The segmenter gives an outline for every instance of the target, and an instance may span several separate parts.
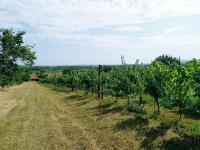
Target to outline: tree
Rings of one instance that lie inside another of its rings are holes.
[[[17,72],[16,70],[12,83],[13,81],[13,84],[20,84],[25,81],[28,81],[30,79],[30,75],[31,73],[29,68],[25,68],[25,67],[18,66],[17,68]]]
[[[148,79],[147,88],[149,93],[154,99],[154,112],[156,112],[155,105],[156,103],[157,107],[157,111],[160,112],[160,109],[159,98],[162,98],[164,95],[164,86],[166,75],[165,73],[166,69],[166,65],[159,61],[156,61],[152,63],[148,71],[149,76]]]
[[[90,90],[91,91],[93,95],[95,90],[96,92],[97,78],[97,70],[94,68],[88,68],[90,69],[83,70],[80,75],[80,80],[81,84],[86,92],[87,94]]]
[[[0,33],[0,66],[1,78],[0,76],[1,82],[0,81],[2,87],[3,87],[11,83],[15,77],[17,70],[18,66],[18,62],[24,63],[26,65],[30,66],[34,64],[34,60],[36,59],[35,54],[36,53],[32,52],[32,47],[28,45],[25,45],[23,41],[23,34],[24,36],[25,32],[19,32],[15,33],[10,29],[2,29]]]
[[[194,86],[195,94],[196,96],[200,98],[200,61],[195,59],[193,59],[193,60],[186,63],[185,66],[189,69],[190,69],[191,74],[192,72],[193,81],[192,85]]]
[[[68,74],[72,74],[70,73],[74,72],[75,69],[72,67],[68,67],[66,68],[61,72],[65,75]]]
[[[71,71],[70,73],[64,75],[64,79],[67,87],[68,87],[72,90],[70,91],[75,91],[73,90],[77,87],[76,76],[75,71]]]
[[[107,89],[106,88],[108,87],[109,77],[109,73],[104,71],[102,73],[101,71],[100,80],[100,98],[103,99],[104,93],[107,93]]]
[[[173,57],[169,55],[164,55],[164,54],[156,58],[153,62],[159,61],[168,66],[175,64],[173,63],[178,64],[179,62],[179,60],[175,57]]]
[[[167,74],[169,75],[168,80],[166,80],[166,85],[168,85],[166,89],[167,94],[169,99],[171,99],[173,106],[178,107],[179,109],[179,120],[181,120],[183,112],[183,111],[189,103],[191,98],[193,97],[195,92],[194,91],[193,85],[194,81],[193,74],[194,73],[193,64],[191,67],[191,64],[182,65],[179,60],[179,64],[177,64],[169,69]]]
[[[120,78],[121,80],[121,87],[120,85],[121,89],[122,95],[126,97],[128,101],[129,104],[130,101],[130,97],[133,92],[133,85],[134,83],[130,80],[133,78],[131,78],[133,74],[133,71],[131,67],[126,64],[124,56],[122,54],[121,59],[122,67],[120,68],[121,70]]]
[[[145,67],[141,64],[139,64],[139,60],[136,60],[136,62],[134,66],[135,70],[134,68],[135,80],[135,93],[139,98],[139,105],[140,107],[143,101],[143,96],[145,92],[146,84],[146,68],[143,68]]]
[[[111,94],[116,97],[116,103],[117,101],[119,96],[123,96],[127,98],[129,104],[129,98],[131,94],[132,94],[134,90],[133,89],[134,85],[133,69],[125,63],[125,60],[123,55],[121,58],[122,66],[119,66],[112,69],[109,73],[109,89],[111,90]]]
[[[119,96],[120,96],[120,92],[122,84],[121,85],[122,81],[122,76],[123,78],[121,70],[118,68],[114,68],[110,71],[109,78],[109,87],[111,95],[115,96],[117,101]]]

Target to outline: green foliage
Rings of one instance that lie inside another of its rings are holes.
[[[129,68],[125,67],[121,68],[114,68],[110,71],[109,82],[109,87],[111,90],[110,89],[111,95],[115,96],[118,99],[119,96],[125,96],[123,95],[128,96],[131,91],[131,85],[130,78],[128,78],[128,72]]]
[[[175,64],[178,64],[179,62],[180,61],[176,58],[169,55],[162,55],[158,57],[153,61],[155,62],[159,61],[168,66]]]
[[[109,107],[115,103],[113,99],[110,99],[106,98],[108,99],[103,99],[98,101],[100,106],[100,107],[105,108]]]
[[[85,70],[84,69],[80,75],[80,80],[81,78],[80,82],[82,86],[86,92],[87,93],[90,91],[92,91],[93,94],[96,90],[97,76],[97,70],[93,68],[88,68],[90,69]]]
[[[13,78],[13,82],[12,80],[13,84],[19,84],[23,82],[28,81],[30,79],[30,75],[31,73],[29,69],[27,68],[23,68],[18,66],[18,68]]]
[[[64,69],[63,68],[62,72],[64,75],[71,74],[74,70],[74,68],[72,67],[68,67]]]
[[[23,76],[23,74],[20,74],[18,62],[20,62],[26,65],[30,66],[34,64],[34,60],[36,59],[35,54],[36,53],[32,52],[32,47],[24,44],[23,39],[23,34],[24,36],[25,32],[19,32],[15,33],[11,30],[7,29],[2,29],[0,32],[0,85],[3,87],[7,85],[15,83],[20,77],[19,78],[20,75]]]
[[[160,97],[161,99],[164,95],[164,88],[166,76],[166,69],[167,71],[166,65],[159,61],[154,61],[156,62],[153,62],[148,70],[147,87],[148,93],[153,97],[154,97],[155,102],[157,106],[157,111],[161,110],[160,109],[159,100]],[[155,108],[155,103],[154,106],[154,112],[156,111]]]
[[[194,95],[194,89],[192,84],[193,82],[193,70],[186,64],[187,65],[182,65],[179,63],[170,68],[168,68],[168,72],[167,73],[168,77],[166,81],[166,87],[165,89],[166,97],[168,97],[171,102],[173,106],[177,106],[179,107],[180,119],[184,109],[189,105],[191,99]]]
[[[135,64],[131,65],[127,65],[125,62],[124,57],[122,57],[122,66],[112,66],[107,67],[103,66],[99,67],[92,67],[81,69],[76,69],[71,67],[63,69],[63,74],[44,79],[42,82],[53,84],[59,87],[65,88],[69,88],[71,91],[76,90],[82,90],[86,93],[90,93],[89,92],[104,95],[111,95],[116,97],[115,103],[117,108],[122,109],[127,109],[130,111],[134,111],[145,112],[143,109],[146,103],[154,103],[154,116],[159,116],[161,112],[160,111],[160,105],[167,107],[171,109],[179,107],[180,118],[182,113],[186,113],[199,114],[200,106],[199,93],[200,81],[199,77],[200,67],[200,61],[196,60],[181,64],[179,60],[177,64],[177,59],[166,56],[157,58],[151,65],[144,65],[139,63],[138,59]],[[113,103],[113,101],[111,102],[105,98],[101,102],[100,100],[100,105],[107,107]],[[122,102],[121,99],[127,99]],[[98,73],[100,68],[100,74]]]
[[[133,84],[135,83],[134,87],[135,87],[134,89],[135,93],[134,93],[138,98],[138,102],[140,106],[143,102],[143,95],[145,94],[146,86],[147,85],[146,82],[147,73],[145,69],[147,69],[142,65],[143,64],[139,65],[139,60],[137,60],[134,66],[134,70],[133,75],[134,73],[135,82],[133,82]]]
[[[127,108],[127,103],[123,101],[118,101],[115,105],[116,109],[119,110],[126,110]]]

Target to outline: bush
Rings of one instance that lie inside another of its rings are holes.
[[[145,110],[143,105],[139,106],[138,103],[132,100],[133,101],[130,101],[127,105],[127,109],[129,112],[133,112],[137,114],[144,115],[147,113],[146,110]]]
[[[198,99],[198,101],[194,104],[193,109],[193,110],[196,114],[200,116],[200,99]]]
[[[173,100],[169,99],[171,98],[165,97],[161,99],[161,103],[163,107],[164,106],[166,108],[172,109],[174,105]]]
[[[130,100],[127,104],[127,110],[131,112],[135,112],[136,110],[136,105],[137,105],[135,101],[134,100]]]
[[[106,108],[109,107],[115,103],[114,100],[110,99],[101,99],[103,100],[99,100],[99,103],[100,107]]]
[[[149,95],[145,94],[144,96],[143,94],[143,103],[153,103],[154,101],[153,97]]]
[[[126,101],[122,100],[118,100],[118,102],[116,104],[116,109],[121,110],[127,109],[127,106]]]

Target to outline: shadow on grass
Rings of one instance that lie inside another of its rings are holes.
[[[85,94],[86,95],[72,94],[74,95],[67,96],[66,99],[70,100],[74,100],[73,101],[75,100],[77,101],[81,100],[85,100],[89,98],[89,95]]]
[[[195,120],[199,120],[200,118],[200,114],[195,112],[189,111],[185,111],[187,110],[183,111],[183,115],[188,118]],[[178,110],[171,110],[171,112],[177,114],[178,117],[180,115]]]
[[[83,106],[87,104],[92,101],[93,101],[93,97],[90,96],[92,95],[83,94],[85,95],[74,94],[73,95],[69,95],[65,97],[65,101],[66,100],[73,102],[73,105],[75,105],[79,107]]]
[[[171,127],[171,126],[167,124],[161,123],[160,126],[151,128],[147,129],[149,128],[143,129],[145,128],[141,128],[139,132],[143,132],[145,137],[141,144],[141,149],[158,149],[175,150],[200,150],[200,136],[196,136],[180,135],[180,137],[172,137],[171,139],[167,140],[162,140],[166,133]],[[159,140],[155,142],[159,142],[160,143],[155,144],[154,141],[158,139],[159,137],[161,140],[161,144],[160,141]]]
[[[186,112],[185,110],[184,114],[186,117],[191,118],[195,120],[199,120],[200,118],[200,114],[199,113],[189,112],[190,111]]]
[[[56,92],[60,93],[61,92],[69,93],[72,92],[68,89],[55,86],[55,85],[43,83],[39,82],[39,84],[40,84],[47,87],[48,88]]]
[[[85,99],[81,101],[78,101],[76,104],[76,106],[80,107],[87,104],[93,100],[91,99]]]
[[[95,106],[89,107],[91,108],[85,108],[88,110],[93,112],[93,115],[98,117],[97,121],[98,120],[100,120],[104,118],[109,114],[114,114],[118,112],[121,112],[121,110],[119,109],[114,105],[110,103],[108,104],[109,103],[101,105],[99,104]]]
[[[54,87],[50,87],[51,89],[57,92],[63,92],[68,93],[71,92],[65,89]]]
[[[159,137],[163,138],[166,133],[171,127],[172,126],[162,123],[158,126],[156,127],[148,127],[149,123],[147,118],[143,118],[139,116],[134,117],[136,118],[130,118],[126,120],[116,124],[115,129],[116,131],[127,130],[135,130],[139,138],[140,137],[144,137],[144,139],[142,140],[140,148],[143,149],[165,149],[167,145],[166,146],[163,144],[155,144],[155,142],[153,142],[159,138]],[[170,141],[166,142],[166,144]]]
[[[110,107],[114,104],[112,103],[108,103],[100,105],[97,107],[100,109],[105,109]]]
[[[96,109],[97,111],[96,116],[102,116],[106,115],[110,113],[114,113],[119,112],[121,111],[119,110],[118,109],[114,107],[102,108],[98,106],[91,109]]]
[[[124,130],[130,130],[135,129],[139,127],[139,128],[148,124],[148,119],[147,119],[140,117],[134,117],[136,118],[131,118],[116,124],[115,128],[117,131]]]
[[[185,135],[179,138],[171,138],[170,140],[166,141],[163,142],[163,144],[162,148],[168,150],[200,150],[200,136],[196,137],[188,136]]]
[[[162,138],[171,127],[170,126],[163,123],[161,123],[160,126],[156,127],[148,128],[147,129],[142,131],[142,130],[139,132],[143,132],[145,136],[145,138],[142,142],[141,144],[141,148],[148,149],[152,149],[154,147],[153,144],[155,140],[159,137],[161,137]],[[162,145],[161,146],[162,148]]]

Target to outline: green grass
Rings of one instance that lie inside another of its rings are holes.
[[[112,98],[107,97],[103,100],[98,102],[95,95],[88,95],[83,92],[65,92],[50,88],[35,82],[28,82],[21,85],[12,87],[4,90],[0,92],[0,149],[5,150],[30,150],[35,149],[40,150],[81,149],[120,149],[179,149],[183,148],[190,149],[198,149],[200,146],[197,136],[199,133],[199,120],[194,120],[190,118],[184,117],[178,128],[172,127],[165,122],[170,122],[171,118],[177,115],[175,112],[162,108],[161,113],[157,120],[151,117],[152,111],[152,105],[146,105],[147,114],[141,117],[137,113],[131,112],[131,113],[119,108],[123,108],[126,104],[122,98],[114,105]],[[187,132],[196,134],[186,134]]]
[[[106,99],[102,99],[98,101],[100,106],[100,107],[105,108],[107,108],[114,104],[116,102],[114,100],[109,98],[104,98]]]

